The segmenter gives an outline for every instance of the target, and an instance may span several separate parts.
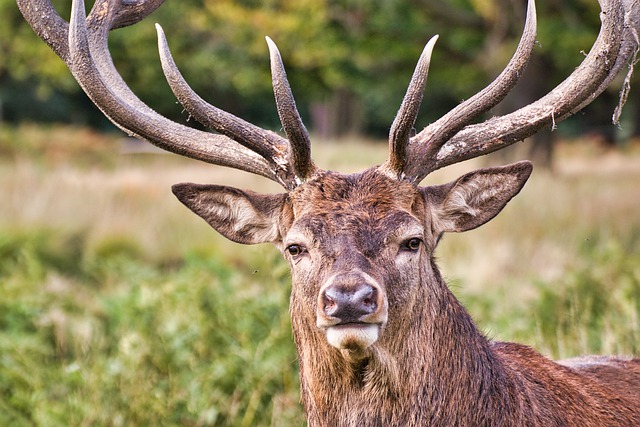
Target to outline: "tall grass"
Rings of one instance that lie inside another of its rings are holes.
[[[0,295],[0,425],[288,425],[301,424],[295,360],[287,311],[288,287],[287,271],[271,254],[261,257],[250,256],[242,263],[229,265],[217,255],[198,251],[187,252],[177,265],[163,266],[143,259],[135,242],[122,240],[106,243],[89,251],[82,236],[67,237],[51,233],[39,232],[27,234],[0,234],[1,273],[2,291]]]
[[[166,155],[152,154],[120,155],[120,140],[80,129],[24,127],[0,129],[0,204],[0,425],[103,425],[284,426],[304,424],[298,393],[297,369],[288,316],[289,273],[275,249],[268,246],[245,247],[224,241],[172,197],[168,187],[178,181],[213,182],[266,191],[282,190],[260,178]],[[556,173],[536,172],[521,194],[495,220],[475,231],[446,237],[436,252],[449,284],[490,337],[526,343],[555,358],[587,353],[640,354],[640,155],[632,144],[626,153],[604,151],[595,144],[562,144]],[[385,159],[386,147],[362,142],[353,144],[317,144],[314,155],[321,167],[356,171]],[[445,182],[479,165],[476,161],[439,172],[429,182]]]

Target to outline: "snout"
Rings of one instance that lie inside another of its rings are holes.
[[[324,315],[328,318],[340,319],[340,323],[359,323],[367,316],[375,313],[379,304],[377,299],[378,291],[373,286],[368,283],[360,283],[354,287],[343,286],[339,284],[335,284],[326,288],[321,296],[322,300],[322,308]]]
[[[365,349],[377,341],[387,320],[387,302],[385,293],[379,283],[364,272],[357,271],[332,276],[321,289],[318,297],[317,318],[317,326],[325,330],[328,342],[333,346],[340,349]]]

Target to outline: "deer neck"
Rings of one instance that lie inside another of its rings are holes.
[[[494,358],[488,341],[477,329],[468,313],[448,290],[440,277],[434,277],[438,282],[437,288],[443,291],[438,299],[424,297],[421,301],[431,301],[430,305],[417,304],[412,317],[405,320],[407,326],[404,334],[391,334],[374,345],[366,357],[352,358],[327,344],[326,339],[311,322],[307,324],[293,316],[293,328],[299,357],[302,397],[310,426],[342,426],[423,425],[427,421],[434,425],[464,425],[470,422],[463,417],[477,417],[478,411],[487,411],[491,403],[508,400],[510,386],[505,380],[499,364]],[[460,403],[473,402],[478,408],[469,407],[460,413]],[[292,300],[292,315],[296,307]],[[425,286],[425,293],[433,288]]]

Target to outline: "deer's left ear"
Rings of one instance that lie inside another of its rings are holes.
[[[172,186],[172,191],[181,202],[196,214],[201,217],[222,235],[235,242],[245,244],[251,244],[271,242],[276,243],[281,239],[279,228],[280,219],[287,199],[287,194],[274,194],[266,195],[224,186],[183,183]]]
[[[526,160],[506,166],[481,169],[467,174],[448,184],[423,188],[423,193],[432,215],[432,227],[437,233],[448,232],[460,232],[473,229],[487,222],[499,213],[506,205],[522,188],[532,172],[532,164]]]

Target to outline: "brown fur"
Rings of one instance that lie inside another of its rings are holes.
[[[470,316],[447,288],[437,269],[432,254],[443,231],[462,231],[479,226],[493,217],[518,192],[532,171],[529,163],[520,164],[477,171],[443,186],[422,188],[389,178],[375,169],[349,176],[328,172],[284,195],[260,196],[209,186],[188,185],[176,192],[182,200],[230,239],[254,242],[233,224],[237,220],[251,234],[248,218],[235,219],[232,210],[213,206],[230,202],[231,193],[254,211],[257,224],[277,223],[278,236],[273,239],[291,263],[293,282],[290,310],[300,366],[302,398],[310,426],[640,426],[640,360],[593,357],[555,363],[524,345],[490,342],[478,330]],[[316,325],[318,293],[328,278],[347,271],[357,275],[360,270],[382,287],[388,302],[388,319],[378,340],[368,348],[340,349],[328,344],[324,330]],[[417,226],[424,243],[418,252],[402,252],[400,241],[415,235]],[[293,244],[306,248],[302,255],[288,255],[286,248]]]

